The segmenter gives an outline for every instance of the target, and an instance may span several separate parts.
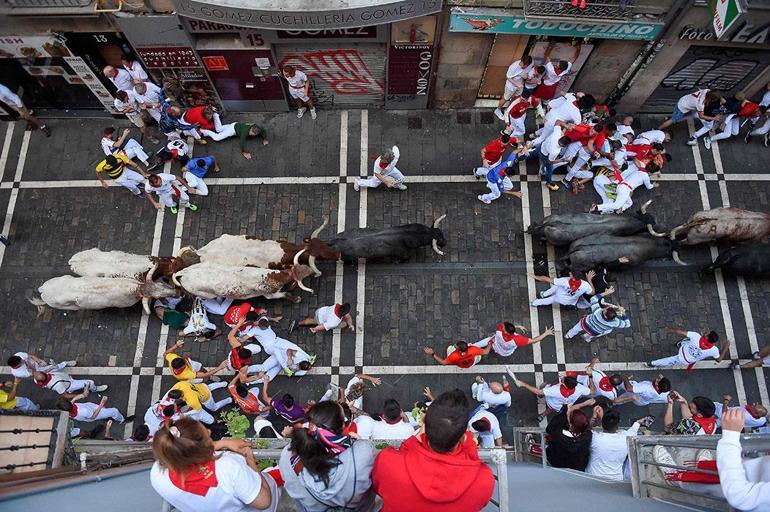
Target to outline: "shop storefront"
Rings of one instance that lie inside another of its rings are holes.
[[[0,75],[4,84],[21,97],[26,106],[42,114],[53,115],[61,114],[69,110],[80,110],[98,112],[106,110],[111,112],[113,98],[84,59],[67,46],[67,37],[48,36],[0,36]],[[2,114],[9,115],[4,107]]]
[[[386,3],[372,1],[373,7],[296,13],[262,11],[228,6],[206,7],[194,2],[178,1],[177,8],[190,40],[225,108],[243,111],[270,111],[287,110],[291,105],[285,81],[280,78],[280,68],[289,63],[309,76],[316,104],[325,108],[426,108],[430,95],[434,63],[437,17],[431,14],[441,10],[441,0],[408,1]]]
[[[479,39],[479,47],[489,47],[488,54],[480,56],[484,65],[480,72],[480,82],[458,80],[456,85],[464,87],[477,86],[476,99],[497,99],[501,97],[507,68],[514,61],[526,54],[532,56],[536,64],[541,63],[546,48],[551,42],[556,43],[551,54],[551,59],[573,59],[577,42],[580,50],[570,73],[562,80],[559,91],[568,90],[574,87],[594,91],[597,96],[608,95],[612,86],[625,71],[647,41],[652,40],[663,28],[663,24],[653,21],[633,21],[602,24],[525,18],[523,13],[511,10],[455,7],[451,9],[446,45],[451,45],[450,38],[454,35],[476,34]],[[465,70],[450,68],[448,72],[462,79]],[[467,62],[468,67],[479,66],[478,62]],[[448,84],[452,87],[455,76],[450,76]],[[462,38],[462,44],[467,44],[467,38]],[[468,69],[465,75],[472,76]],[[439,71],[439,81],[443,74]]]

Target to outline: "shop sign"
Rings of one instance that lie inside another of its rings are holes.
[[[403,0],[384,3],[377,0],[356,3],[367,3],[371,5],[346,9],[335,9],[307,11],[284,11],[256,9],[248,9],[233,7],[223,0],[209,0],[202,2],[191,0],[173,0],[178,15],[216,23],[236,25],[242,27],[250,27],[280,30],[311,30],[368,26],[389,23],[439,12],[442,6],[442,0]]]
[[[723,41],[744,44],[749,44],[764,45],[768,43],[768,38],[770,35],[770,22],[759,26],[748,23],[743,23],[731,36]],[[697,27],[690,25],[685,25],[679,35],[680,39],[703,41],[707,41],[717,39],[711,27]]]
[[[148,69],[179,68],[197,68],[199,65],[194,50],[188,47],[141,47],[136,50]]]
[[[209,71],[228,71],[229,69],[226,59],[222,56],[204,56],[202,58],[205,68]]]
[[[305,30],[279,30],[276,33],[278,39],[371,39],[377,37],[377,26],[367,26],[363,27],[333,29]]]
[[[51,36],[0,36],[0,58],[26,58],[30,59],[41,58],[52,58],[69,56],[70,52],[62,42]]]
[[[391,26],[391,39],[392,43],[389,50],[386,108],[426,108],[430,91],[431,79],[431,74],[433,66],[436,16],[427,16],[416,20],[412,20],[396,23]]]
[[[721,38],[744,14],[745,10],[741,0],[708,0],[713,13],[713,27],[718,39]]]
[[[64,59],[77,76],[82,84],[86,85],[99,100],[108,112],[115,114],[119,114],[114,105],[114,98],[98,78],[96,77],[91,69],[81,57],[73,56],[65,56]]]
[[[499,12],[481,14],[473,9],[455,8],[451,12],[450,31],[455,32],[466,32],[539,35],[568,37],[637,40],[652,40],[663,29],[663,24],[655,23],[634,22],[603,24],[596,24],[565,21],[537,20],[528,20],[523,16],[509,15]]]

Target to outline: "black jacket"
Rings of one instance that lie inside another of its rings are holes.
[[[577,438],[563,432],[569,430],[566,411],[566,406],[557,415],[552,418],[546,428],[546,432],[549,436],[549,441],[546,450],[547,461],[552,467],[567,468],[584,471],[589,461],[592,433],[590,429]]]

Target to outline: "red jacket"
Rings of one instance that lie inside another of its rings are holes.
[[[203,117],[203,110],[207,107],[201,106],[197,107],[192,107],[186,110],[184,117],[186,121],[190,124],[197,125],[204,129],[211,130],[215,130],[214,122]]]
[[[465,441],[454,453],[438,454],[428,447],[423,435],[405,440],[399,449],[387,448],[380,453],[375,461],[371,477],[374,491],[384,500],[383,512],[399,512],[407,509],[411,512],[478,512],[486,506],[493,494],[495,482],[491,469],[479,459],[476,445],[471,435],[467,432]]]

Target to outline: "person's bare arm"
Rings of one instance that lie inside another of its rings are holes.
[[[356,375],[359,379],[366,380],[370,382],[375,386],[377,386],[381,384],[381,379],[362,373],[360,374],[356,374]]]
[[[261,392],[261,396],[264,404],[270,406],[272,399],[268,394],[268,390],[269,380],[266,375],[264,375],[262,381],[263,379],[263,384]]]
[[[146,196],[147,200],[152,204],[155,209],[160,209],[161,205],[157,202],[156,202],[152,196],[152,193],[148,193],[144,195]]]
[[[194,194],[196,193],[193,188],[188,184],[181,175],[176,176],[177,181],[188,190],[188,193],[192,193]]]
[[[213,165],[213,169],[215,173],[217,173],[221,170],[218,162],[215,157],[212,156]]]
[[[596,272],[593,270],[591,270],[586,273],[586,280],[589,284],[591,286],[591,290],[588,293],[588,295],[594,295],[595,293],[595,288],[593,282],[594,276],[595,278]]]
[[[184,346],[184,341],[182,340],[177,340],[173,345],[166,349],[162,355],[162,359],[163,357],[165,360],[165,356]]]
[[[12,401],[16,398],[17,394],[17,390],[18,386],[21,381],[22,380],[18,378],[14,378],[14,380],[12,384],[10,393],[7,396],[7,402],[11,402]]]
[[[349,329],[354,331],[355,327],[354,322],[351,315],[350,314],[346,314],[343,318],[343,319],[346,323]]]
[[[149,177],[149,174],[138,164],[130,160],[129,160],[125,162],[125,165],[135,170],[139,173],[145,178]]]
[[[214,375],[220,371],[225,367],[226,363],[222,362],[216,367],[210,370],[206,371],[199,371],[195,374],[197,378],[206,379]]]
[[[117,140],[113,142],[112,147],[115,148],[120,148],[124,143],[126,139],[130,133],[130,131],[128,128],[124,129],[121,135]]]
[[[670,432],[673,425],[673,399],[670,393],[668,400],[666,408],[663,419],[664,432]]]
[[[482,354],[484,355],[488,355],[491,351],[492,347],[492,343],[488,343],[486,347],[483,349],[482,350]]]
[[[517,385],[529,391],[537,396],[544,396],[544,391],[540,388],[531,385],[523,381],[517,380]]]
[[[722,349],[719,356],[716,360],[717,365],[719,363],[728,355],[730,347],[730,342],[729,340],[725,340],[722,344]]]
[[[626,375],[622,376],[624,388],[627,392],[632,393],[633,393],[633,386],[630,381],[629,377]]]
[[[297,353],[297,351],[293,349],[287,349],[287,366],[291,366],[293,365],[294,357]]]
[[[108,183],[106,182],[99,172],[96,172],[96,176],[97,178],[100,182],[102,187],[106,189],[107,188],[109,187]]]
[[[530,274],[530,278],[531,277],[536,281],[537,281],[549,284],[553,284],[554,280],[549,276],[542,276]]]
[[[103,396],[93,414],[91,415],[90,420],[95,420],[99,414],[106,404],[108,399],[108,397],[107,396]]]
[[[554,329],[551,325],[551,327],[547,327],[541,334],[533,338],[530,338],[528,342],[529,345],[541,342],[545,338],[554,334]]]
[[[574,64],[578,58],[580,54],[581,48],[581,44],[579,41],[574,44],[574,47],[573,54],[570,60],[568,61],[572,64]]]
[[[551,59],[550,59],[552,51],[555,45],[553,41],[548,44],[548,45],[545,50],[543,60],[544,58],[544,65],[548,64],[549,63]]]
[[[231,348],[236,348],[241,346],[242,344],[240,340],[237,336],[241,326],[245,323],[245,316],[239,319],[236,325],[232,327],[229,333],[227,338]]]
[[[429,347],[425,347],[424,350],[425,353],[432,356],[436,362],[437,362],[441,365],[446,365],[447,363],[445,359],[436,354],[433,348]]]

